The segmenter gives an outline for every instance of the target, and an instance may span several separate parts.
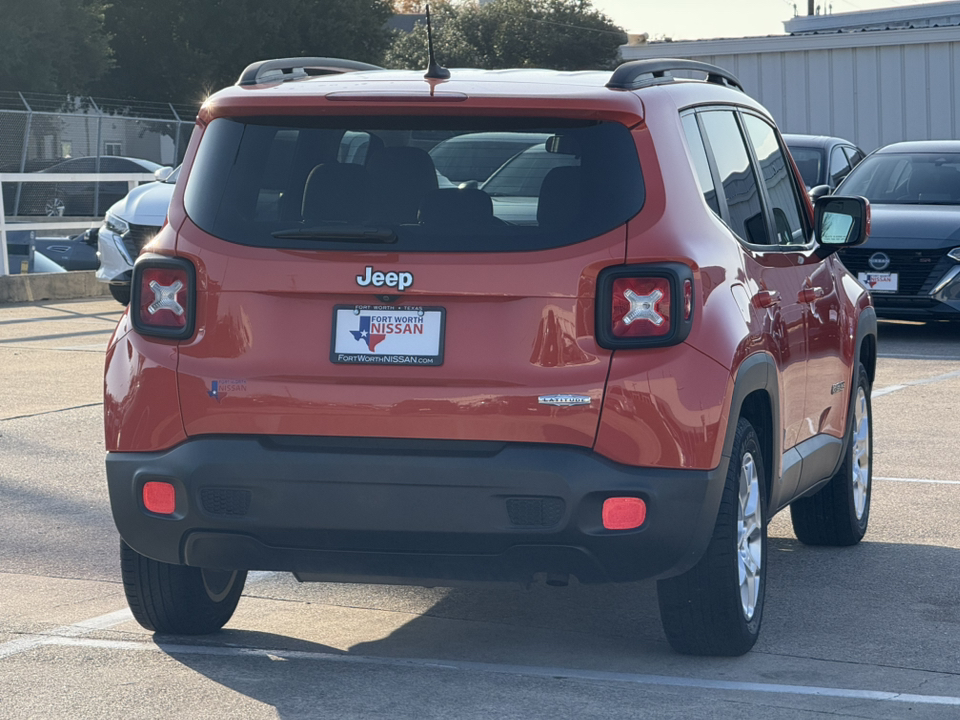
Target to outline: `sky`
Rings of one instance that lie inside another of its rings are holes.
[[[628,32],[648,33],[653,40],[668,37],[674,40],[784,34],[783,23],[794,16],[794,6],[799,14],[806,15],[807,0],[698,0],[592,0],[593,7],[603,12]],[[913,0],[816,0],[814,4],[831,8],[833,14],[931,3]]]

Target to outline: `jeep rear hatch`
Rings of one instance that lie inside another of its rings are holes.
[[[235,433],[268,435],[415,438],[565,443],[590,447],[594,440],[611,353],[596,344],[594,322],[597,273],[624,260],[627,221],[642,208],[645,192],[631,131],[619,123],[584,119],[415,117],[217,117],[205,130],[183,192],[187,217],[179,228],[177,253],[197,265],[197,332],[180,346],[179,391],[187,435]],[[483,137],[492,139],[484,156]]]

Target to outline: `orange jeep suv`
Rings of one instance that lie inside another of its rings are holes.
[[[565,584],[657,580],[663,628],[672,647],[687,654],[737,655],[753,647],[763,617],[769,519],[789,505],[797,537],[806,544],[850,545],[866,532],[871,493],[871,388],[876,360],[876,320],[869,295],[837,260],[836,249],[866,240],[870,206],[859,197],[824,197],[813,207],[771,116],[722,68],[685,60],[628,61],[613,72],[454,69],[448,79],[325,57],[258,62],[202,106],[164,227],[135,262],[131,302],[108,347],[105,380],[106,468],[128,602],[141,625],[161,633],[200,634],[216,631],[230,619],[250,570],[292,571],[300,581],[453,585],[465,581]],[[516,139],[517,152],[486,178],[457,183],[438,172],[429,151],[442,141],[472,135]]]

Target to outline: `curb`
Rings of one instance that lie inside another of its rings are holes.
[[[97,280],[95,271],[71,271],[69,272],[24,274],[0,276],[0,303],[33,302],[43,300],[62,300],[110,296],[108,285]]]

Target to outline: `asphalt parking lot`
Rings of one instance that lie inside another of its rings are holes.
[[[110,299],[0,306],[0,611],[0,718],[370,718],[742,718],[960,718],[960,453],[957,401],[960,396],[960,326],[881,323],[878,374],[874,389],[874,491],[870,530],[859,547],[840,549],[803,547],[793,536],[787,513],[773,520],[764,629],[754,652],[737,659],[699,659],[674,655],[661,634],[653,583],[620,586],[514,589],[430,589],[364,585],[300,584],[287,574],[254,573],[234,618],[223,632],[206,638],[156,637],[136,625],[126,608],[118,568],[118,539],[108,507],[104,475],[101,400],[103,351],[121,309]]]

